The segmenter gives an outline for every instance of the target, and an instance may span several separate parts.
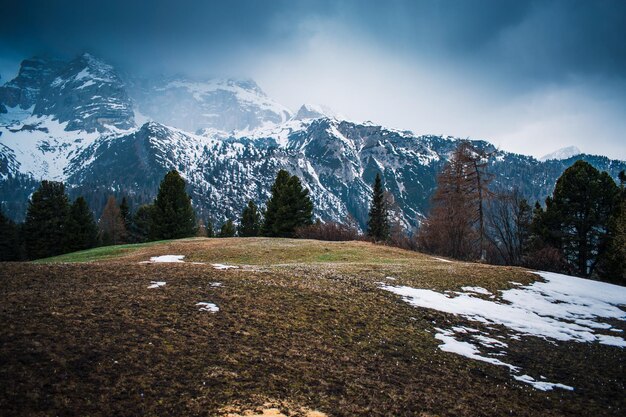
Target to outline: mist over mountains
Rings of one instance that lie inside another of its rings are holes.
[[[387,188],[394,196],[393,218],[405,228],[413,228],[427,212],[429,199],[436,185],[436,176],[459,139],[432,135],[420,136],[371,123],[347,120],[321,105],[304,105],[294,112],[267,96],[252,79],[193,79],[180,76],[147,79],[119,73],[113,66],[87,53],[67,62],[48,58],[31,58],[23,61],[18,76],[0,87],[0,199],[4,211],[17,221],[23,218],[29,197],[42,179],[65,181],[71,196],[84,195],[98,215],[109,195],[128,196],[135,207],[153,199],[160,180],[168,170],[177,169],[186,180],[197,214],[218,223],[237,216],[250,198],[260,204],[267,199],[276,172],[282,168],[299,176],[311,192],[317,218],[344,222],[352,217],[364,228],[373,180],[377,172],[381,172]],[[568,152],[540,161],[532,157],[500,151],[487,141],[475,141],[475,146],[491,151],[490,171],[495,174],[493,188],[518,188],[530,201],[543,200],[552,190],[559,175],[576,160],[583,159],[614,176],[626,167],[625,161]]]

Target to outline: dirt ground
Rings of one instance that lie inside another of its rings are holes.
[[[378,290],[376,283],[391,274],[402,284],[431,288],[457,288],[463,285],[480,285],[493,291],[506,288],[510,281],[528,282],[534,278],[525,270],[436,261],[423,255],[359,243],[350,245],[277,242],[218,239],[177,242],[142,249],[118,258],[88,263],[9,263],[0,265],[0,416],[129,416],[140,415],[243,416],[500,416],[625,415],[626,411],[625,380],[626,350],[597,344],[553,343],[530,337],[510,344],[510,354],[527,369],[577,389],[542,392],[512,379],[507,369],[440,351],[432,329],[462,323],[462,318],[432,310],[410,307],[393,294]],[[200,264],[139,264],[154,255],[180,254]],[[210,302],[220,307],[218,312],[200,311],[197,302]],[[239,264],[239,269],[215,270],[209,262]],[[148,289],[152,281],[166,281],[166,286]]]

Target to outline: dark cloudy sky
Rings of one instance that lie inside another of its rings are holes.
[[[4,82],[13,77],[22,58],[37,54],[70,57],[82,51],[91,51],[125,70],[148,74],[179,73],[195,76],[229,75],[253,77],[269,95],[295,111],[303,102],[325,104],[353,120],[370,120],[419,134],[428,133],[486,139],[506,150],[538,156],[564,146],[577,145],[582,151],[626,159],[626,0],[556,0],[372,1],[360,0],[298,1],[202,1],[176,0],[126,1],[2,0],[3,21],[0,27],[0,73]]]

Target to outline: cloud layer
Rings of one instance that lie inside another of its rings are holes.
[[[114,0],[100,3],[72,1],[34,1],[12,2],[3,13],[8,17],[0,28],[0,71],[4,80],[11,78],[20,59],[37,53],[67,57],[88,49],[126,70],[145,73],[183,73],[195,76],[225,75],[254,77],[269,94],[293,109],[305,102],[319,102],[358,120],[369,120],[417,132],[487,139],[507,150],[539,156],[562,146],[577,145],[582,151],[626,159],[624,136],[626,126],[626,6],[624,1],[519,1],[488,0],[462,1],[237,1],[223,2],[154,0],[146,3]]]

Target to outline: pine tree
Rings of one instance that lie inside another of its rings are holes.
[[[379,173],[377,173],[373,187],[372,200],[370,207],[369,214],[367,235],[376,241],[385,241],[389,238],[390,232],[390,226],[388,216],[388,208],[384,188],[382,184],[382,180]]]
[[[101,217],[98,223],[99,235],[100,241],[104,246],[121,244],[125,241],[127,233],[125,227],[123,219],[121,215],[120,209],[114,196],[110,196],[104,209]]]
[[[16,261],[20,260],[20,249],[19,228],[12,220],[5,216],[0,205],[0,262],[5,261]]]
[[[195,214],[191,205],[191,199],[185,190],[185,181],[175,169],[166,174],[160,185],[157,197],[154,202],[154,208],[151,227],[151,236],[155,239],[173,239],[194,236],[196,232],[196,223]]]
[[[626,285],[626,176],[624,171],[621,171],[618,176],[620,181],[620,194],[618,206],[613,215],[610,221],[608,229],[609,238],[606,243],[606,250],[603,256],[599,260],[597,269],[599,276],[608,281],[621,285]]]
[[[232,220],[229,219],[222,225],[220,230],[219,237],[223,238],[230,237],[234,237],[236,232],[236,230]]]
[[[312,224],[313,210],[313,204],[310,199],[308,190],[303,187],[298,177],[294,175],[290,176],[286,170],[280,170],[272,188],[272,196],[268,201],[265,216],[265,221],[262,228],[264,236],[283,237],[293,237],[295,233],[296,228]]]
[[[23,233],[27,254],[30,259],[34,259],[58,255],[64,253],[67,241],[67,225],[69,213],[69,201],[63,183],[43,180],[38,190],[34,192],[29,202],[25,221],[23,229]]]
[[[611,177],[605,172],[601,173],[587,162],[583,161],[577,161],[563,173],[557,181],[552,199],[547,199],[543,223],[558,246],[565,259],[575,271],[578,276],[589,277],[593,275],[598,261],[602,259],[607,249],[610,238],[610,222],[619,207],[619,189]]]
[[[71,206],[70,211],[67,229],[68,237],[67,242],[67,251],[71,252],[90,248],[96,246],[98,234],[98,229],[85,199],[82,196],[77,198]]]
[[[262,223],[261,220],[261,216],[255,203],[251,199],[243,210],[240,225],[238,229],[238,233],[240,237],[254,237],[259,235]]]

